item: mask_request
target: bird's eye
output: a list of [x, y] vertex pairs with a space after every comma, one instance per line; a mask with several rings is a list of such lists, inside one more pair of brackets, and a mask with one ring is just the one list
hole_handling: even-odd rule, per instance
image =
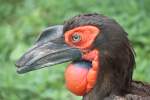
[[79, 42], [81, 39], [81, 37], [79, 33], [74, 33], [72, 36], [72, 41], [75, 42]]

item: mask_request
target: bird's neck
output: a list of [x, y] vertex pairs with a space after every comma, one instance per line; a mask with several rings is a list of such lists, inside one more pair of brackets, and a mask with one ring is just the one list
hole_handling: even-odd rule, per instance
[[[119, 90], [116, 90], [118, 89], [113, 87], [116, 87], [115, 84], [111, 83], [114, 81], [112, 80], [111, 79], [111, 74], [107, 73], [108, 74], [105, 73], [102, 77], [98, 79], [96, 84], [94, 88], [89, 93], [84, 96], [83, 95], [83, 100], [102, 100], [106, 97], [112, 94], [112, 93], [116, 93], [116, 95]], [[105, 78], [102, 78], [103, 77]]]
[[[121, 44], [117, 44], [117, 47], [112, 47], [114, 48], [109, 49], [109, 45], [107, 45], [104, 46], [105, 48], [98, 50], [101, 52], [99, 56], [100, 56], [100, 68], [98, 73], [96, 85], [94, 87], [90, 92], [83, 97], [83, 100], [104, 100], [104, 98], [113, 95], [118, 95], [123, 96], [127, 91], [131, 84], [133, 71], [134, 65], [135, 64], [134, 55], [132, 51], [132, 49], [129, 44], [125, 44], [127, 45], [125, 46], [120, 43]], [[116, 43], [110, 43], [110, 45], [114, 45]], [[127, 41], [126, 43], [128, 43]], [[108, 48], [106, 47], [108, 46]]]
[[122, 82], [118, 80], [121, 80], [122, 77], [116, 77], [116, 73], [113, 73], [112, 70], [114, 69], [108, 69], [110, 68], [104, 70], [106, 71], [104, 72], [101, 71], [98, 76], [99, 76], [97, 80], [97, 82], [94, 88], [87, 94], [83, 96], [83, 100], [105, 100], [103, 99], [112, 95], [123, 95], [125, 91], [124, 87], [125, 88], [128, 88], [128, 85], [124, 84], [126, 83], [122, 81]]

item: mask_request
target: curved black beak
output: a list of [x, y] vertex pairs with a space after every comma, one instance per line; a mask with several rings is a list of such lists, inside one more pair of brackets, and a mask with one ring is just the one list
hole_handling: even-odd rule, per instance
[[80, 50], [76, 48], [70, 47], [66, 44], [65, 45], [63, 34], [63, 27], [62, 25], [58, 25], [56, 26], [50, 27], [46, 29], [42, 32], [40, 36], [33, 47], [28, 50], [16, 63], [17, 68], [17, 72], [20, 73], [25, 73], [34, 70], [49, 66], [51, 66], [57, 64], [63, 63], [65, 62], [74, 60], [79, 59], [81, 58], [81, 54]]

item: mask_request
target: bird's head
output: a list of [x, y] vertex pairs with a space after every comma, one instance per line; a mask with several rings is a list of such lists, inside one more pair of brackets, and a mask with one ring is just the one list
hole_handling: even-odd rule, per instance
[[[77, 95], [84, 95], [88, 93], [93, 90], [98, 91], [105, 91], [107, 92], [121, 90], [127, 86], [128, 86], [132, 78], [132, 74], [134, 63], [135, 64], [133, 51], [127, 37], [127, 34], [117, 22], [112, 19], [102, 15], [94, 13], [95, 14], [84, 14], [76, 16], [70, 19], [63, 24], [65, 25], [60, 25], [49, 27], [43, 31], [38, 39], [32, 48], [31, 48], [18, 60], [16, 64], [18, 73], [23, 73], [38, 69], [45, 67], [54, 65], [70, 61], [72, 61], [72, 63], [68, 65], [66, 69], [65, 74], [66, 85], [69, 90]], [[115, 85], [117, 86], [115, 89]]]

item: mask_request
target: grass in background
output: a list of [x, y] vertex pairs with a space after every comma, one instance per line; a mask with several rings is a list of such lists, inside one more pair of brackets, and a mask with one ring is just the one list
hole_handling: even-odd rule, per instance
[[137, 61], [136, 69], [134, 75], [134, 79], [142, 80], [146, 82], [150, 82], [150, 77], [149, 73], [150, 69], [150, 61], [149, 63], [150, 55], [150, 33], [149, 35], [150, 29], [150, 12], [149, 14], [150, 8], [149, 6], [150, 2], [149, 0], [105, 0], [88, 0], [84, 1], [78, 0], [59, 0], [61, 1], [53, 0], [6, 0], [4, 1], [0, 1], [0, 62], [0, 100], [63, 100], [61, 99], [70, 100], [80, 100], [80, 97], [76, 97], [66, 90], [64, 83], [64, 79], [63, 75], [65, 68], [66, 64], [62, 64], [55, 67], [48, 68], [35, 71], [27, 74], [19, 75], [16, 73], [16, 69], [14, 65], [15, 61], [31, 46], [40, 32], [40, 31], [49, 26], [57, 24], [63, 24], [64, 21], [73, 16], [82, 13], [97, 12], [111, 17], [117, 20], [124, 28], [129, 34], [129, 37], [132, 42], [136, 52], [136, 63]]

